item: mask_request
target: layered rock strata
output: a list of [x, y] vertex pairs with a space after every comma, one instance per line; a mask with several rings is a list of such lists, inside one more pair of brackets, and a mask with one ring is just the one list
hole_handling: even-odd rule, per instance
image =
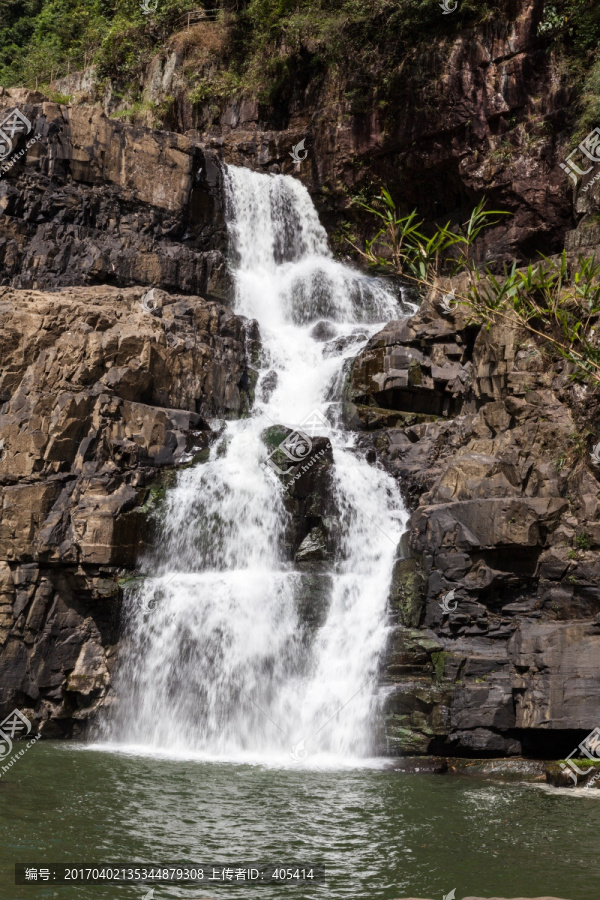
[[[32, 90], [0, 91], [0, 118], [17, 107], [32, 125], [32, 133], [40, 138], [0, 180], [0, 285], [46, 290], [64, 286], [104, 284], [122, 286], [144, 285], [221, 300], [230, 297], [230, 283], [225, 262], [224, 201], [219, 167], [213, 154], [203, 152], [197, 142], [180, 135], [131, 126], [108, 118], [98, 107], [85, 105], [58, 106]], [[21, 134], [14, 153], [27, 143], [27, 134]]]
[[0, 287], [0, 352], [4, 363], [0, 381], [0, 660], [0, 713], [17, 706], [48, 734], [69, 734], [93, 712], [107, 691], [119, 633], [120, 576], [133, 568], [152, 537], [152, 511], [178, 466], [204, 457], [211, 439], [210, 419], [244, 415], [251, 401], [251, 378], [244, 354], [249, 325], [222, 305], [193, 296], [171, 295], [155, 290], [151, 302], [143, 302], [143, 289], [70, 288], [53, 294]]
[[347, 414], [351, 423], [372, 430], [379, 459], [399, 479], [412, 510], [409, 533], [396, 563], [391, 603], [396, 628], [385, 668], [388, 752], [448, 752], [471, 755], [527, 754], [545, 756], [569, 753], [597, 723], [600, 682], [600, 472], [591, 455], [586, 405], [593, 400], [593, 388], [571, 383], [566, 363], [553, 363], [528, 335], [500, 325], [487, 330], [470, 324], [467, 312], [444, 313], [437, 296], [430, 297], [412, 320], [389, 323], [354, 361], [347, 392]]

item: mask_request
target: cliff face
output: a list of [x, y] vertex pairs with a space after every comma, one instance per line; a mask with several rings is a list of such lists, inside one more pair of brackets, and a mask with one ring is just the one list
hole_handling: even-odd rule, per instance
[[61, 108], [34, 91], [14, 90], [4, 93], [0, 87], [0, 116], [18, 107], [42, 137], [0, 182], [0, 283], [16, 287], [48, 289], [71, 285], [105, 284], [127, 286], [143, 284], [225, 300], [229, 287], [224, 259], [225, 240], [219, 172], [212, 154], [204, 154], [197, 144], [184, 136], [125, 125], [107, 118], [98, 108], [86, 104]]
[[176, 467], [203, 457], [213, 436], [207, 418], [241, 415], [248, 406], [248, 372], [245, 360], [245, 323], [225, 307], [194, 296], [169, 295], [157, 290], [144, 309], [141, 289], [94, 287], [65, 289], [56, 293], [0, 288], [2, 373], [0, 391], [5, 401], [0, 416], [2, 451], [0, 458], [0, 708], [24, 708], [47, 733], [70, 733], [102, 700], [108, 687], [119, 633], [120, 575], [134, 567], [153, 531], [150, 514]]
[[[152, 537], [152, 508], [176, 467], [201, 457], [211, 439], [210, 418], [243, 415], [251, 404], [253, 377], [248, 358], [259, 337], [254, 326], [231, 313], [219, 159], [304, 179], [330, 228], [367, 228], [347, 206], [349, 195], [373, 180], [385, 183], [407, 209], [417, 206], [427, 218], [463, 216], [483, 194], [514, 215], [489, 232], [479, 248], [481, 257], [498, 261], [561, 249], [588, 249], [597, 245], [600, 186], [576, 196], [561, 169], [572, 94], [566, 75], [536, 35], [543, 3], [525, 0], [509, 23], [492, 22], [410, 54], [389, 76], [394, 86], [384, 104], [332, 72], [281, 102], [277, 119], [247, 97], [224, 102], [213, 124], [205, 124], [178, 87], [184, 56], [177, 48], [153, 62], [143, 90], [157, 102], [174, 93], [173, 133], [116, 122], [91, 103], [60, 106], [31, 91], [0, 91], [0, 116], [17, 105], [43, 137], [0, 181], [0, 346], [5, 366], [0, 381], [0, 712], [19, 706], [47, 733], [70, 734], [90, 717], [106, 695], [118, 648], [121, 575], [132, 569]], [[500, 326], [487, 331], [442, 310], [434, 293], [410, 322], [389, 324], [355, 360], [348, 378], [346, 404], [349, 426], [363, 431], [364, 452], [399, 478], [413, 515], [395, 570], [390, 606], [396, 627], [381, 676], [387, 693], [384, 752], [564, 755], [597, 723], [600, 592], [600, 485], [585, 442], [597, 431], [597, 397], [591, 389], [571, 383], [563, 365], [554, 365], [526, 335]], [[297, 555], [326, 491], [325, 471], [291, 505], [290, 555]], [[289, 151], [306, 138], [307, 160], [295, 167]], [[140, 303], [149, 287], [157, 288], [150, 306]], [[452, 593], [449, 613], [439, 606]]]
[[[410, 50], [394, 63], [374, 48], [368, 73], [356, 74], [351, 67], [332, 67], [319, 77], [310, 77], [310, 53], [274, 107], [244, 96], [222, 101], [209, 95], [204, 105], [192, 106], [181, 76], [186, 63], [186, 44], [163, 53], [153, 61], [144, 84], [143, 99], [160, 105], [168, 95], [173, 101], [172, 125], [221, 153], [229, 161], [267, 171], [293, 173], [307, 184], [329, 228], [336, 229], [346, 220], [359, 232], [364, 226], [348, 207], [349, 196], [374, 184], [384, 184], [407, 212], [416, 207], [424, 218], [465, 218], [478, 198], [486, 194], [493, 208], [510, 210], [515, 214], [500, 228], [488, 235], [481, 255], [500, 260], [561, 250], [565, 233], [574, 223], [570, 183], [558, 165], [569, 151], [566, 136], [573, 118], [574, 90], [565, 66], [539, 34], [544, 0], [523, 0], [501, 5], [503, 10], [483, 25], [463, 28], [455, 37], [439, 38]], [[290, 151], [304, 139], [307, 157], [300, 166], [294, 162]]]
[[436, 291], [410, 321], [388, 325], [354, 361], [348, 394], [348, 417], [371, 430], [380, 460], [399, 478], [413, 511], [409, 534], [396, 565], [391, 602], [396, 627], [382, 679], [392, 688], [387, 695], [387, 748], [405, 753], [432, 751], [479, 755], [568, 753], [577, 730], [592, 731], [597, 714], [600, 676], [596, 662], [600, 648], [600, 481], [583, 436], [586, 416], [595, 400], [594, 390], [570, 383], [564, 362], [551, 365], [539, 346], [526, 333], [502, 326], [474, 330], [466, 313], [444, 313]]

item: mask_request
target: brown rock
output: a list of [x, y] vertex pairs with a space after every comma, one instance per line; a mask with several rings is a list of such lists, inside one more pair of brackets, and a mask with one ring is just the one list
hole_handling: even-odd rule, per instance
[[0, 712], [9, 711], [25, 696], [45, 734], [61, 736], [96, 710], [110, 683], [109, 647], [117, 641], [120, 593], [117, 581], [118, 568], [132, 568], [151, 534], [144, 506], [152, 497], [151, 487], [165, 467], [172, 469], [206, 451], [212, 434], [204, 417], [238, 415], [252, 404], [244, 346], [246, 323], [221, 305], [194, 297], [161, 293], [161, 318], [145, 311], [139, 303], [144, 289], [72, 288], [52, 294], [4, 289], [0, 297], [0, 349], [6, 362], [0, 377], [2, 454], [0, 458]]

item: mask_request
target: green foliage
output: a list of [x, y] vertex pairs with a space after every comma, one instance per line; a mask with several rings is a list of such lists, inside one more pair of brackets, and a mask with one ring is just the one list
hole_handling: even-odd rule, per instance
[[589, 535], [585, 532], [580, 532], [576, 537], [575, 542], [578, 549], [582, 550], [586, 550], [590, 549], [590, 539]]
[[438, 225], [429, 237], [423, 233], [415, 211], [405, 216], [399, 215], [394, 201], [389, 192], [383, 188], [379, 199], [370, 204], [361, 199], [352, 202], [370, 213], [379, 223], [379, 229], [363, 250], [349, 240], [354, 249], [378, 272], [390, 272], [411, 279], [423, 290], [432, 288], [440, 276], [467, 275], [467, 289], [455, 299], [471, 309], [474, 321], [490, 325], [497, 321], [508, 322], [537, 336], [553, 354], [566, 360], [573, 368], [573, 377], [600, 382], [600, 344], [597, 333], [600, 326], [600, 264], [595, 257], [578, 256], [575, 262], [570, 262], [565, 250], [557, 260], [544, 257], [540, 262], [518, 269], [516, 261], [499, 274], [478, 266], [474, 257], [474, 250], [478, 239], [486, 228], [498, 223], [498, 216], [507, 215], [506, 211], [486, 210], [484, 199], [474, 208], [468, 220], [457, 230], [452, 229], [449, 222], [442, 226]]
[[173, 108], [174, 98], [168, 95], [160, 104], [150, 101], [136, 101], [126, 108], [118, 110], [111, 115], [111, 118], [124, 120], [134, 124], [138, 123], [142, 124], [150, 122], [151, 127], [159, 128], [163, 127], [168, 120]]
[[558, 44], [571, 56], [585, 59], [588, 54], [595, 54], [600, 38], [600, 18], [598, 11], [597, 0], [555, 0], [545, 3], [541, 21], [538, 28], [538, 34], [546, 37]]
[[201, 104], [215, 99], [222, 100], [226, 99], [234, 95], [240, 86], [240, 79], [234, 72], [226, 71], [219, 72], [213, 79], [205, 77], [198, 79], [188, 95], [190, 100], [193, 104]]
[[424, 222], [417, 220], [416, 210], [405, 216], [399, 216], [395, 202], [387, 190], [382, 187], [380, 197], [371, 204], [355, 198], [353, 204], [361, 207], [381, 221], [381, 226], [373, 238], [367, 241], [365, 251], [360, 250], [355, 244], [351, 244], [368, 262], [377, 271], [384, 272], [391, 267], [396, 275], [409, 277], [421, 284], [429, 284], [440, 275], [454, 275], [470, 265], [474, 245], [483, 230], [497, 223], [497, 219], [491, 220], [492, 216], [509, 215], [504, 211], [487, 211], [484, 199], [474, 208], [468, 220], [456, 231], [452, 230], [448, 221], [444, 226], [437, 226], [429, 238], [420, 230]]
[[[384, 110], [402, 85], [404, 61], [418, 49], [454, 37], [472, 25], [486, 21], [506, 21], [512, 13], [510, 0], [482, 3], [478, 0], [461, 0], [455, 15], [442, 16], [437, 0], [215, 0], [207, 6], [230, 13], [227, 47], [218, 62], [217, 71], [199, 72], [190, 84], [190, 100], [213, 109], [237, 92], [254, 93], [263, 104], [284, 106], [326, 77], [327, 71], [344, 70], [347, 100], [354, 114], [366, 113], [376, 107]], [[148, 61], [182, 25], [183, 14], [204, 4], [206, 0], [161, 0], [151, 16], [144, 15], [138, 0], [0, 0], [0, 85], [46, 85], [50, 80], [94, 62], [101, 82], [111, 81], [116, 95], [137, 101], [140, 77]], [[582, 78], [590, 68], [600, 37], [600, 24], [596, 9], [597, 0], [556, 0], [545, 5], [539, 34], [553, 44], [560, 43], [565, 52], [585, 61]], [[599, 71], [591, 74], [586, 85], [586, 123], [600, 112]], [[424, 77], [420, 98], [427, 107], [427, 81]]]
[[69, 62], [74, 69], [79, 59], [93, 47], [98, 45], [108, 26], [112, 13], [109, 3], [104, 0], [0, 0], [0, 84], [7, 86], [17, 83], [35, 83], [36, 76], [42, 82], [49, 80], [51, 72], [66, 74]]
[[45, 94], [49, 99], [55, 103], [62, 105], [67, 105], [72, 101], [72, 96], [68, 95], [48, 89], [46, 89]]
[[[350, 89], [359, 104], [370, 101], [371, 85], [370, 69], [375, 56], [381, 61], [381, 71], [400, 62], [414, 45], [434, 35], [450, 35], [471, 22], [500, 14], [506, 0], [482, 9], [477, 0], [461, 0], [460, 25], [456, 16], [441, 16], [438, 4], [427, 0], [247, 0], [218, 0], [208, 6], [235, 12], [224, 68], [242, 78], [245, 86], [261, 92], [261, 98], [268, 103], [332, 65], [351, 66], [357, 81]], [[149, 55], [181, 27], [181, 15], [204, 4], [204, 0], [161, 0], [151, 16], [144, 15], [138, 0], [0, 0], [0, 85], [47, 82], [51, 76], [82, 68], [84, 62], [96, 62], [101, 79], [110, 78], [131, 88]], [[197, 97], [202, 87], [194, 86]]]
[[496, 276], [487, 269], [482, 272], [474, 268], [470, 269], [470, 288], [464, 302], [470, 305], [477, 318], [489, 324], [498, 319], [523, 327], [540, 338], [557, 355], [570, 363], [573, 368], [573, 378], [587, 379], [600, 383], [600, 347], [597, 334], [600, 317], [600, 266], [595, 257], [578, 256], [575, 262], [570, 262], [564, 250], [557, 260], [545, 258], [535, 266], [530, 264], [525, 270], [518, 270], [516, 263], [501, 276]]
[[7, 87], [16, 84], [34, 85], [37, 79], [40, 84], [49, 83], [51, 75], [59, 77], [83, 67], [84, 63], [95, 62], [101, 78], [111, 78], [124, 83], [132, 80], [141, 70], [151, 51], [162, 43], [175, 30], [183, 13], [200, 5], [192, 0], [160, 0], [157, 10], [150, 17], [142, 13], [140, 0], [27, 0], [0, 0], [0, 84]]
[[582, 137], [592, 129], [600, 124], [600, 60], [599, 58], [588, 74], [584, 86], [583, 99], [583, 113], [581, 117], [578, 135]]

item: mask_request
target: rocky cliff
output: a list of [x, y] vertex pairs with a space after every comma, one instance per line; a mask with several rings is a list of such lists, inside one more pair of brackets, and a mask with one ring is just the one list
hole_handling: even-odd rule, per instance
[[2, 450], [0, 457], [0, 704], [3, 710], [20, 706], [48, 733], [69, 733], [101, 702], [108, 687], [119, 634], [120, 576], [133, 569], [152, 533], [152, 511], [177, 467], [201, 459], [214, 435], [209, 422], [216, 417], [237, 416], [249, 407], [249, 379], [245, 356], [246, 324], [226, 307], [194, 296], [169, 295], [158, 291], [142, 306], [143, 290], [108, 287], [71, 288], [52, 293], [4, 288], [0, 290], [2, 373], [0, 381]]
[[[116, 96], [103, 93], [104, 109], [94, 101], [94, 86], [69, 105], [59, 105], [34, 91], [0, 89], [0, 117], [18, 105], [41, 139], [0, 180], [0, 341], [4, 364], [0, 381], [1, 499], [0, 711], [20, 706], [49, 734], [77, 731], [104, 699], [118, 649], [120, 584], [152, 538], [152, 509], [176, 467], [201, 459], [222, 417], [244, 415], [251, 404], [256, 327], [231, 313], [220, 159], [303, 178], [336, 238], [369, 230], [347, 200], [372, 182], [387, 184], [407, 209], [416, 206], [429, 221], [441, 216], [458, 219], [484, 194], [513, 215], [488, 233], [477, 252], [493, 264], [562, 249], [592, 249], [599, 240], [600, 187], [576, 192], [558, 164], [570, 147], [573, 89], [568, 73], [539, 31], [543, 0], [509, 3], [509, 14], [416, 48], [394, 64], [383, 96], [381, 71], [359, 89], [340, 70], [310, 78], [269, 107], [257, 97], [240, 96], [193, 105], [181, 87], [187, 52], [185, 41], [152, 60], [142, 88], [153, 103], [173, 94], [172, 133], [110, 119]], [[348, 374], [345, 403], [348, 426], [361, 431], [364, 453], [398, 477], [412, 512], [409, 533], [399, 549], [389, 610], [396, 627], [382, 671], [386, 726], [380, 745], [385, 752], [563, 755], [597, 724], [600, 632], [599, 481], [588, 449], [599, 428], [597, 390], [569, 379], [570, 372], [525, 333], [506, 327], [481, 328], [459, 311], [445, 313], [434, 290], [411, 321], [390, 323], [357, 357]], [[289, 553], [306, 566], [329, 552], [319, 539], [327, 472], [319, 472], [292, 496]], [[308, 158], [295, 167], [289, 151], [305, 138]], [[151, 303], [141, 301], [150, 287], [156, 289]], [[80, 76], [61, 89], [82, 87]]]
[[444, 312], [435, 291], [411, 320], [389, 324], [353, 362], [346, 404], [350, 420], [372, 432], [379, 459], [399, 478], [414, 514], [396, 566], [391, 603], [396, 628], [385, 670], [388, 749], [411, 753], [430, 752], [488, 755], [568, 753], [595, 725], [598, 709], [600, 633], [600, 473], [588, 450], [586, 435], [590, 407], [597, 402], [594, 389], [571, 383], [565, 362], [553, 362], [528, 334], [501, 326], [484, 329], [470, 325], [468, 311]]

